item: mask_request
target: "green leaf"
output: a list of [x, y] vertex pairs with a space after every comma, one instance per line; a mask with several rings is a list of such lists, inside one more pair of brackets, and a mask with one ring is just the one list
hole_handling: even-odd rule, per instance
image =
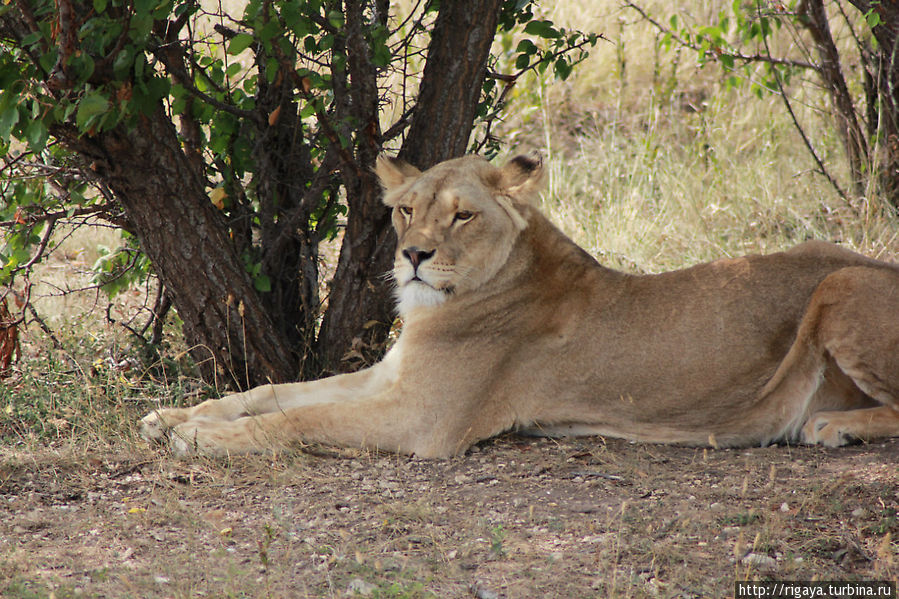
[[525, 33], [526, 33], [548, 39], [553, 39], [562, 37], [562, 33], [554, 28], [552, 21], [544, 20], [535, 20], [528, 23], [525, 28]]
[[133, 0], [133, 4], [134, 10], [137, 14], [150, 13], [155, 6], [155, 0]]
[[130, 49], [126, 47], [119, 52], [113, 62], [113, 70], [116, 77], [123, 80], [130, 70], [133, 63], [133, 55]]
[[554, 67], [555, 73], [558, 78], [564, 80], [571, 74], [573, 67], [563, 56], [555, 62]]
[[6, 108], [0, 115], [0, 138], [7, 140], [14, 126], [18, 123], [19, 117], [18, 107], [15, 104]]
[[530, 64], [530, 56], [527, 54], [520, 54], [516, 60], [515, 67], [520, 70], [528, 68]]
[[242, 71], [242, 67], [243, 68], [239, 61], [229, 64], [226, 70], [226, 75], [232, 78]]
[[93, 0], [93, 4], [94, 10], [98, 13], [103, 13], [107, 6], [107, 0]]
[[21, 47], [28, 47], [36, 43], [42, 39], [42, 35], [38, 30], [29, 34], [22, 38]]
[[341, 29], [344, 24], [344, 16], [342, 12], [337, 10], [331, 10], [328, 15], [328, 20], [332, 27], [336, 29]]
[[151, 14], [143, 13], [145, 14], [136, 14], [132, 16], [130, 23], [130, 28], [129, 33], [132, 40], [139, 43], [143, 43], [147, 40], [153, 25], [153, 18]]
[[270, 58], [266, 64], [265, 71], [265, 75], [266, 81], [270, 84], [274, 82], [276, 78], [279, 68], [279, 64], [276, 58]]
[[267, 44], [271, 40], [277, 37], [280, 37], [284, 35], [283, 29], [279, 21], [275, 20], [271, 20], [260, 28], [256, 28], [256, 32], [262, 42]]
[[393, 57], [388, 47], [383, 44], [378, 44], [374, 47], [374, 51], [372, 57], [372, 64], [377, 67], [386, 67], [390, 62]]
[[252, 35], [247, 33], [239, 33], [232, 38], [227, 49], [228, 54], [235, 55], [239, 54], [248, 48], [253, 43], [254, 39]]
[[71, 59], [69, 63], [70, 70], [74, 73], [75, 77], [81, 82], [85, 82], [93, 75], [95, 68], [95, 62], [88, 52], [82, 52]]
[[298, 3], [292, 2], [286, 2], [281, 9], [281, 15], [286, 26], [293, 31], [297, 38], [302, 38], [313, 32], [314, 28], [310, 19], [300, 12]]
[[271, 291], [271, 283], [270, 279], [267, 275], [261, 274], [254, 278], [254, 286], [257, 291], [261, 292], [266, 293]]
[[873, 28], [883, 23], [881, 18], [879, 12], [876, 11], [876, 8], [873, 8], [864, 15], [867, 24], [869, 28]]
[[42, 120], [36, 119], [31, 122], [26, 129], [25, 134], [27, 140], [30, 148], [36, 154], [43, 151], [49, 136], [49, 132], [46, 126]]
[[532, 41], [528, 39], [523, 39], [518, 45], [516, 49], [517, 52], [531, 55], [537, 53], [538, 49], [536, 45]]
[[712, 26], [706, 26], [699, 29], [698, 34], [709, 37], [715, 40], [723, 39], [723, 32], [720, 28]]
[[91, 92], [84, 96], [78, 104], [78, 108], [76, 116], [76, 124], [80, 130], [86, 130], [96, 117], [103, 114], [109, 110], [110, 104], [107, 98], [97, 92]]

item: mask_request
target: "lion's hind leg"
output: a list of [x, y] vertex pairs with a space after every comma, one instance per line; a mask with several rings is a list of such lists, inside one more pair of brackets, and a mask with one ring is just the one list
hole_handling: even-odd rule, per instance
[[899, 272], [887, 269], [858, 267], [843, 269], [831, 275], [818, 287], [810, 307], [816, 310], [816, 341], [839, 371], [853, 382], [856, 389], [864, 395], [867, 404], [863, 406], [847, 393], [842, 402], [812, 402], [810, 414], [802, 429], [802, 440], [808, 443], [819, 443], [829, 446], [839, 446], [855, 440], [868, 440], [899, 435], [899, 317]]
[[857, 440], [868, 441], [873, 439], [894, 436], [899, 436], [899, 411], [889, 406], [881, 406], [872, 408], [841, 411], [824, 411], [814, 414], [806, 423], [803, 429], [803, 439], [810, 443], [819, 443], [829, 447], [838, 447]]

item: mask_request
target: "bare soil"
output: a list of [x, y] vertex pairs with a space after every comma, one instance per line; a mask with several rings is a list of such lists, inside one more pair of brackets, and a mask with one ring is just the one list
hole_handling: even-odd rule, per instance
[[731, 597], [735, 580], [896, 580], [899, 575], [899, 439], [838, 449], [781, 446], [733, 450], [714, 450], [640, 444], [599, 438], [552, 440], [507, 436], [481, 444], [462, 458], [433, 460], [315, 448], [284, 455], [213, 460], [173, 458], [163, 450], [122, 442], [127, 448], [102, 454], [72, 449], [0, 454], [0, 594], [4, 597], [438, 597], [442, 598], [621, 597]]

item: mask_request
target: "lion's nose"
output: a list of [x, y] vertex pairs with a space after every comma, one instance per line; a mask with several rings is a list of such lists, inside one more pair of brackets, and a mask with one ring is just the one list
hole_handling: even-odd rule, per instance
[[422, 250], [414, 246], [403, 250], [402, 249], [402, 254], [407, 258], [412, 265], [414, 269], [417, 269], [421, 263], [429, 259], [435, 254], [435, 250]]

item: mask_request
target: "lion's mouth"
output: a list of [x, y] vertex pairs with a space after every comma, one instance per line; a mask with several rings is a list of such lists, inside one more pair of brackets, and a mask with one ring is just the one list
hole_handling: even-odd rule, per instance
[[447, 295], [451, 295], [455, 293], [455, 285], [448, 285], [444, 287], [438, 287], [420, 278], [417, 273], [413, 277], [409, 279], [406, 285], [410, 285], [416, 283], [420, 284], [424, 286]]

